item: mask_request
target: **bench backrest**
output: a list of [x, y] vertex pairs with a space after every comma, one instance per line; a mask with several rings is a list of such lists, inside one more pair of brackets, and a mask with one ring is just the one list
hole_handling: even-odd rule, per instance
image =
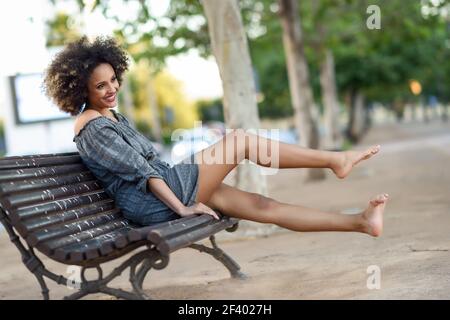
[[81, 246], [96, 246], [92, 241], [98, 242], [128, 232], [132, 226], [130, 222], [124, 218], [112, 199], [105, 193], [100, 183], [82, 162], [78, 153], [67, 153], [14, 157], [0, 158], [0, 204], [10, 223], [25, 240], [28, 244], [54, 259], [68, 264], [68, 255]]

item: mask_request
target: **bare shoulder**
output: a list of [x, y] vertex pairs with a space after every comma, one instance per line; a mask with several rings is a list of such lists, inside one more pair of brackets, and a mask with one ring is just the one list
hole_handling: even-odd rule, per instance
[[74, 130], [75, 135], [78, 135], [79, 133], [89, 121], [101, 116], [103, 115], [97, 111], [93, 110], [86, 110], [80, 115], [75, 119]]

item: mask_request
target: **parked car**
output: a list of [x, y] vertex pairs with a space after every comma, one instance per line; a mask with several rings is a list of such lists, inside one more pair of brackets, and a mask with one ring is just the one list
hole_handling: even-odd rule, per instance
[[206, 148], [221, 139], [223, 135], [221, 131], [215, 128], [204, 127], [198, 127], [188, 130], [183, 131], [183, 134], [179, 137], [180, 139], [172, 146], [171, 155], [171, 163], [177, 163], [188, 157], [192, 154], [194, 154]]

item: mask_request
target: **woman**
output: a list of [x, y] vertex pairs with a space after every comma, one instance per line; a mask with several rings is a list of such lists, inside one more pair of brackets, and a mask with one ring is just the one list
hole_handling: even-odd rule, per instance
[[[384, 208], [388, 198], [388, 194], [381, 194], [370, 200], [367, 209], [358, 214], [351, 215], [324, 212], [295, 205], [282, 203], [255, 193], [245, 192], [222, 183], [227, 174], [242, 160], [248, 159], [251, 152], [272, 141], [262, 138], [258, 139], [242, 130], [234, 130], [221, 140], [183, 162], [172, 167], [159, 159], [152, 144], [143, 136], [131, 127], [126, 118], [112, 109], [117, 105], [117, 97], [123, 74], [128, 69], [128, 56], [112, 39], [98, 38], [91, 43], [84, 37], [68, 46], [56, 56], [48, 68], [44, 82], [46, 93], [62, 110], [76, 116], [74, 132], [74, 141], [85, 164], [103, 184], [106, 191], [112, 196], [127, 218], [144, 226], [194, 214], [208, 214], [218, 219], [215, 209], [228, 216], [264, 223], [270, 223], [296, 231], [356, 231], [379, 237], [382, 231]], [[379, 145], [362, 152], [331, 152], [307, 149], [279, 142], [277, 150], [270, 150], [279, 154], [278, 168], [329, 168], [340, 178], [345, 178], [356, 164], [371, 157], [379, 151]], [[225, 161], [221, 164], [202, 161], [206, 155], [222, 153], [232, 157], [233, 161]], [[271, 166], [256, 157], [258, 165]]]

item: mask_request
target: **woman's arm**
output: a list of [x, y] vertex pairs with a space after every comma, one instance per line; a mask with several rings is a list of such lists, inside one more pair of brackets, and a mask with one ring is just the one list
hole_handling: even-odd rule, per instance
[[172, 210], [181, 216], [186, 216], [198, 213], [202, 214], [203, 213], [211, 215], [218, 220], [219, 218], [215, 212], [215, 211], [205, 205], [201, 203], [197, 203], [190, 207], [186, 207], [177, 197], [169, 187], [165, 181], [161, 179], [157, 178], [148, 178], [148, 187], [149, 191], [155, 195]]

